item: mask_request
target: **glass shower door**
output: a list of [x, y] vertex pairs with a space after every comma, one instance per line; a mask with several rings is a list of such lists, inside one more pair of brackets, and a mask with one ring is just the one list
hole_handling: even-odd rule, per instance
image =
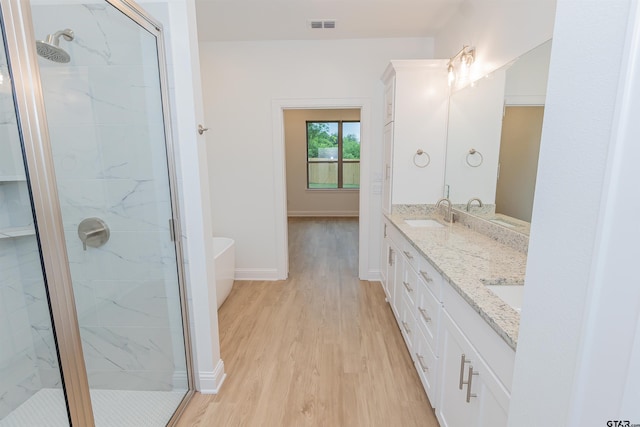
[[5, 32], [2, 24], [0, 47], [0, 427], [42, 425], [63, 426], [69, 424], [58, 359], [57, 345], [52, 324], [44, 273], [42, 268], [29, 184], [22, 152], [22, 143], [13, 95], [12, 79], [4, 46]]
[[163, 90], [158, 28], [131, 11], [122, 11], [108, 3], [80, 3], [32, 4], [33, 24], [38, 45], [39, 65], [58, 190], [84, 356], [96, 425], [164, 426], [190, 389], [180, 286], [182, 260], [179, 248], [173, 238], [176, 205], [172, 187], [172, 162], [167, 149], [169, 133], [165, 121], [166, 96]]

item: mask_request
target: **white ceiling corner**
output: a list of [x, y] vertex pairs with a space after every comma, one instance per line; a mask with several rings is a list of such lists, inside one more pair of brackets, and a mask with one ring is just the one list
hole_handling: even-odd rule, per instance
[[[277, 0], [196, 0], [198, 35], [200, 41], [296, 40], [414, 37], [433, 37], [459, 8], [463, 0]], [[308, 24], [310, 20], [336, 20], [336, 29], [311, 29]]]

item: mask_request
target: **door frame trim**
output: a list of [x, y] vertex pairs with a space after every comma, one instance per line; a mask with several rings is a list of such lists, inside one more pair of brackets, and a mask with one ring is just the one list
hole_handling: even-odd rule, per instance
[[360, 109], [361, 137], [360, 180], [359, 215], [359, 262], [358, 277], [362, 280], [369, 280], [369, 248], [371, 172], [372, 135], [371, 130], [371, 100], [367, 98], [337, 98], [333, 99], [313, 98], [301, 98], [299, 99], [277, 99], [272, 101], [272, 135], [274, 174], [274, 188], [275, 234], [276, 240], [275, 245], [277, 280], [287, 279], [289, 270], [288, 247], [286, 180], [286, 152], [284, 136], [284, 110], [297, 109]]

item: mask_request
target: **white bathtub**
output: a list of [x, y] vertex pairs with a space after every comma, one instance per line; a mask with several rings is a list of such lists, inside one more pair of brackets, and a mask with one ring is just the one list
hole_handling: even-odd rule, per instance
[[221, 237], [214, 237], [213, 241], [215, 265], [217, 308], [219, 309], [230, 293], [234, 281], [235, 267], [235, 245], [233, 239]]

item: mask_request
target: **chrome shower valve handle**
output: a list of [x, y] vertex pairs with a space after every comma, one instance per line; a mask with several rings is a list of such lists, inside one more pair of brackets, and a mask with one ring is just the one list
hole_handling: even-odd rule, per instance
[[94, 217], [83, 219], [83, 221], [78, 225], [78, 234], [79, 238], [82, 242], [84, 251], [87, 251], [87, 246], [96, 248], [104, 245], [110, 239], [110, 231], [108, 226], [102, 219]]

